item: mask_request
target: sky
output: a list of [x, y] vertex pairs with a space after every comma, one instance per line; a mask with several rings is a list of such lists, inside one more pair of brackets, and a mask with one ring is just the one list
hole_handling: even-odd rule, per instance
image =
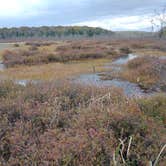
[[150, 20], [154, 14], [154, 10], [160, 11], [166, 4], [166, 0], [0, 0], [0, 27], [9, 27], [32, 26], [41, 26], [48, 25], [46, 26], [69, 25], [85, 25], [95, 27], [99, 27], [111, 30], [142, 30], [151, 31], [151, 25]]

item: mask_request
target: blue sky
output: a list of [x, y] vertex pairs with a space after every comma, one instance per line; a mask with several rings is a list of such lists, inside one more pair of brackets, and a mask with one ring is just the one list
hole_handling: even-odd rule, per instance
[[166, 0], [0, 0], [0, 27], [10, 27], [27, 26], [31, 26], [54, 25], [52, 26], [61, 25], [84, 25], [97, 27], [101, 27], [106, 29], [117, 30], [150, 30], [151, 25], [149, 21], [155, 10], [160, 10], [166, 4]]

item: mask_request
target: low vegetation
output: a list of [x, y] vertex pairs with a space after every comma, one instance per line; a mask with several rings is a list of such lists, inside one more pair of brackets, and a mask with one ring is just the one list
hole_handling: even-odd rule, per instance
[[111, 80], [115, 78], [125, 80], [138, 84], [141, 88], [143, 90], [146, 92], [158, 91], [159, 92], [166, 92], [166, 59], [163, 55], [163, 57], [151, 56], [138, 56], [138, 57], [131, 60], [126, 64], [125, 65], [121, 65], [121, 69], [119, 70], [115, 69], [118, 67], [114, 65], [112, 69], [112, 70], [99, 74], [102, 80]]
[[[82, 87], [79, 85], [72, 85], [68, 83], [59, 84], [51, 83], [44, 83], [36, 85], [30, 84], [25, 87], [9, 82], [2, 82], [0, 85], [0, 135], [0, 165], [54, 165], [61, 166], [70, 165], [74, 166], [81, 165], [101, 165], [105, 166], [116, 165], [131, 165], [135, 166], [146, 165], [151, 161], [153, 163], [157, 162], [161, 166], [165, 164], [164, 153], [162, 152], [157, 161], [156, 159], [160, 151], [164, 147], [165, 139], [165, 104], [166, 96], [162, 95], [156, 98], [134, 101], [125, 97], [119, 89], [98, 88], [90, 87]], [[159, 113], [159, 118], [153, 114], [153, 110]], [[151, 104], [155, 100], [158, 104]]]
[[158, 95], [151, 97], [147, 99], [140, 99], [138, 103], [141, 109], [141, 111], [142, 111], [147, 115], [153, 118], [157, 121], [161, 121], [165, 126], [166, 124], [166, 98], [164, 94], [159, 94], [161, 95]]
[[117, 47], [112, 47], [109, 42], [105, 41], [97, 41], [99, 42], [93, 41], [82, 40], [80, 41], [71, 41], [59, 43], [26, 43], [27, 48], [23, 48], [12, 50], [8, 50], [4, 51], [3, 55], [4, 63], [7, 67], [12, 67], [18, 65], [28, 65], [45, 64], [55, 62], [67, 62], [75, 60], [95, 59], [106, 58], [114, 58], [126, 54], [130, 53], [130, 49], [127, 47], [123, 47], [115, 46]]
[[165, 55], [166, 50], [165, 45], [165, 41], [161, 40], [160, 41], [154, 40], [135, 40], [137, 39], [129, 40], [125, 39], [125, 40], [105, 39], [101, 40], [82, 40], [58, 42], [49, 42], [47, 41], [43, 42], [37, 41], [39, 42], [28, 42], [23, 46], [15, 43], [15, 49], [3, 51], [5, 52], [2, 55], [4, 59], [4, 63], [7, 67], [11, 67], [19, 65], [30, 65], [43, 64], [55, 62], [66, 62], [76, 60], [94, 59], [105, 58], [119, 58], [117, 57], [133, 52], [142, 55], [152, 55], [156, 56]]
[[166, 54], [166, 41], [161, 39], [160, 40], [156, 39], [153, 39], [143, 38], [141, 39], [126, 39], [110, 40], [110, 45], [113, 45], [111, 46], [116, 47], [118, 44], [121, 47], [126, 47], [131, 48], [129, 49], [133, 51], [132, 52], [137, 54], [140, 55], [145, 55], [147, 56], [151, 55], [156, 56], [161, 56]]
[[142, 56], [144, 57], [139, 57], [128, 62], [126, 69], [127, 70], [122, 71], [121, 76], [125, 79], [129, 80], [129, 81], [137, 83], [144, 89], [156, 89], [157, 87], [164, 91], [166, 90], [166, 68], [166, 60], [155, 57], [148, 57]]
[[18, 66], [10, 68], [8, 68], [2, 71], [0, 71], [1, 78], [3, 77], [11, 79], [20, 80], [18, 79], [25, 80], [55, 80], [70, 79], [75, 77], [81, 74], [88, 73], [93, 73], [95, 68], [96, 73], [97, 72], [105, 71], [104, 67], [103, 67], [106, 62], [107, 64], [108, 60], [106, 59], [97, 59], [95, 60], [84, 60], [75, 62], [61, 63], [54, 63], [38, 65], [27, 66], [23, 65]]
[[[52, 165], [62, 166], [93, 165], [109, 166], [114, 165], [127, 165], [131, 166], [150, 165], [148, 164], [165, 166], [166, 120], [166, 97], [165, 93], [158, 94], [147, 98], [135, 99], [127, 98], [120, 89], [114, 88], [103, 88], [77, 85], [73, 83], [65, 82], [64, 78], [72, 77], [83, 73], [98, 72], [105, 71], [104, 64], [124, 55], [131, 53], [131, 51], [135, 53], [140, 52], [145, 55], [149, 52], [158, 52], [158, 55], [162, 55], [166, 52], [165, 48], [164, 41], [122, 40], [75, 40], [57, 42], [53, 41], [37, 42], [27, 42], [23, 45], [19, 43], [13, 44], [14, 49], [4, 51], [3, 56], [3, 62], [8, 68], [0, 72], [1, 78], [33, 80], [39, 80], [38, 82], [30, 83], [26, 86], [22, 86], [10, 81], [0, 81], [0, 165], [14, 166], [15, 165], [39, 165], [43, 166]], [[159, 57], [155, 56], [142, 56], [130, 61], [127, 65], [122, 66], [122, 71], [116, 75], [119, 77], [137, 83], [145, 90], [160, 88], [162, 91], [166, 92], [166, 60]], [[45, 80], [53, 80], [55, 81], [49, 82]]]
[[[120, 32], [114, 33], [110, 31], [99, 28], [81, 27], [76, 26], [70, 27], [48, 27], [43, 27], [0, 28], [0, 41], [14, 41], [12, 44], [7, 43], [0, 45], [0, 59], [7, 68], [4, 70], [0, 71], [0, 165], [5, 166], [14, 166], [31, 165], [48, 166], [52, 165], [59, 166], [141, 166], [147, 165], [152, 166], [165, 166], [166, 156], [166, 93], [166, 59], [160, 56], [166, 55], [166, 41], [162, 39], [156, 41], [157, 33], [131, 32]], [[105, 74], [100, 76], [109, 79], [118, 78], [130, 81], [138, 84], [145, 92], [160, 91], [160, 93], [146, 97], [132, 99], [125, 96], [121, 89], [105, 87], [105, 88], [74, 84], [71, 80], [78, 75], [92, 72]], [[132, 60], [127, 64], [121, 66], [121, 70], [114, 71], [106, 67], [105, 64], [130, 53], [134, 53], [142, 56]], [[33, 80], [25, 86], [15, 83], [19, 80]], [[9, 78], [15, 81], [1, 81]], [[110, 76], [104, 73], [107, 69]], [[65, 81], [70, 78], [70, 82]]]

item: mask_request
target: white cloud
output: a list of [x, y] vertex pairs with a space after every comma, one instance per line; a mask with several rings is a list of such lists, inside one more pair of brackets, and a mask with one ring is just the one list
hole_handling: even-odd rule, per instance
[[87, 21], [74, 24], [76, 25], [85, 25], [95, 27], [99, 27], [110, 30], [135, 30], [146, 29], [151, 27], [150, 16], [150, 15], [137, 15], [133, 16], [126, 16], [108, 17], [102, 18], [95, 20], [91, 21]]
[[20, 16], [31, 11], [31, 9], [32, 9], [38, 6], [39, 4], [40, 6], [41, 0], [0, 0], [0, 17], [11, 17]]
[[85, 25], [97, 27], [101, 27], [106, 29], [117, 30], [134, 30], [143, 29], [151, 26], [149, 21], [148, 14], [153, 12], [153, 9], [160, 10], [166, 0], [147, 0], [143, 1], [137, 0], [129, 0], [125, 1], [119, 0], [0, 0], [0, 26], [4, 27], [5, 26], [19, 26], [28, 25], [32, 26], [43, 25], [66, 25], [66, 24], [70, 25], [74, 23], [77, 25]]

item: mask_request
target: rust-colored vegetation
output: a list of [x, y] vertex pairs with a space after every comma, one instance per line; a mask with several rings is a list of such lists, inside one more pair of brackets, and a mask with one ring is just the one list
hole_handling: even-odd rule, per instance
[[139, 57], [128, 62], [128, 63], [125, 70], [121, 73], [122, 77], [128, 80], [139, 84], [142, 88], [146, 89], [153, 88], [158, 85], [159, 88], [159, 85], [164, 92], [166, 89], [166, 60], [155, 57], [151, 57], [143, 56], [144, 57]]
[[[28, 42], [23, 46], [19, 44], [12, 50], [8, 50], [3, 53], [4, 64], [10, 68], [0, 72], [1, 76], [5, 76], [11, 78], [16, 78], [48, 80], [53, 77], [53, 82], [30, 83], [25, 87], [9, 81], [0, 81], [0, 165], [10, 166], [29, 165], [50, 166], [48, 165], [63, 166], [80, 166], [78, 165], [97, 166], [126, 165], [137, 166], [147, 165], [156, 163], [161, 166], [165, 166], [165, 152], [166, 134], [165, 130], [166, 124], [166, 97], [165, 93], [134, 100], [127, 98], [120, 89], [114, 88], [99, 88], [87, 86], [83, 86], [60, 81], [65, 78], [82, 73], [92, 72], [94, 66], [98, 66], [96, 72], [103, 70], [101, 68], [107, 59], [113, 59], [131, 52], [138, 53], [145, 55], [151, 53], [156, 56], [146, 56], [139, 57], [129, 62], [126, 66], [122, 66], [123, 71], [119, 73], [118, 77], [137, 83], [145, 89], [160, 87], [165, 91], [166, 85], [166, 61], [157, 56], [165, 54], [165, 41], [139, 40], [74, 40], [76, 41], [54, 42]], [[85, 61], [90, 59], [98, 59], [91, 61]], [[159, 154], [159, 160], [156, 159]]]
[[[57, 165], [61, 166], [70, 165], [74, 166], [83, 165], [113, 165], [116, 163], [119, 165], [147, 165], [150, 161], [154, 161], [159, 153], [165, 142], [165, 108], [166, 98], [164, 94], [160, 97], [143, 100], [133, 101], [126, 98], [120, 90], [116, 89], [86, 87], [82, 87], [78, 85], [71, 85], [67, 83], [62, 84], [46, 83], [35, 85], [30, 84], [25, 87], [13, 84], [12, 82], [1, 82], [0, 87], [0, 164], [5, 165]], [[165, 162], [163, 152], [160, 157], [159, 164], [164, 166]], [[158, 104], [156, 109], [156, 104], [153, 103], [154, 99]], [[153, 111], [159, 112], [157, 117]]]
[[7, 67], [12, 67], [18, 65], [28, 65], [45, 64], [53, 62], [66, 62], [76, 60], [94, 59], [107, 58], [115, 58], [122, 55], [127, 54], [131, 51], [128, 47], [112, 47], [109, 41], [94, 41], [82, 40], [80, 41], [71, 41], [59, 43], [53, 43], [55, 42], [49, 43], [26, 43], [26, 50], [25, 48], [21, 48], [14, 50], [8, 50], [4, 51], [3, 55], [4, 63]]

